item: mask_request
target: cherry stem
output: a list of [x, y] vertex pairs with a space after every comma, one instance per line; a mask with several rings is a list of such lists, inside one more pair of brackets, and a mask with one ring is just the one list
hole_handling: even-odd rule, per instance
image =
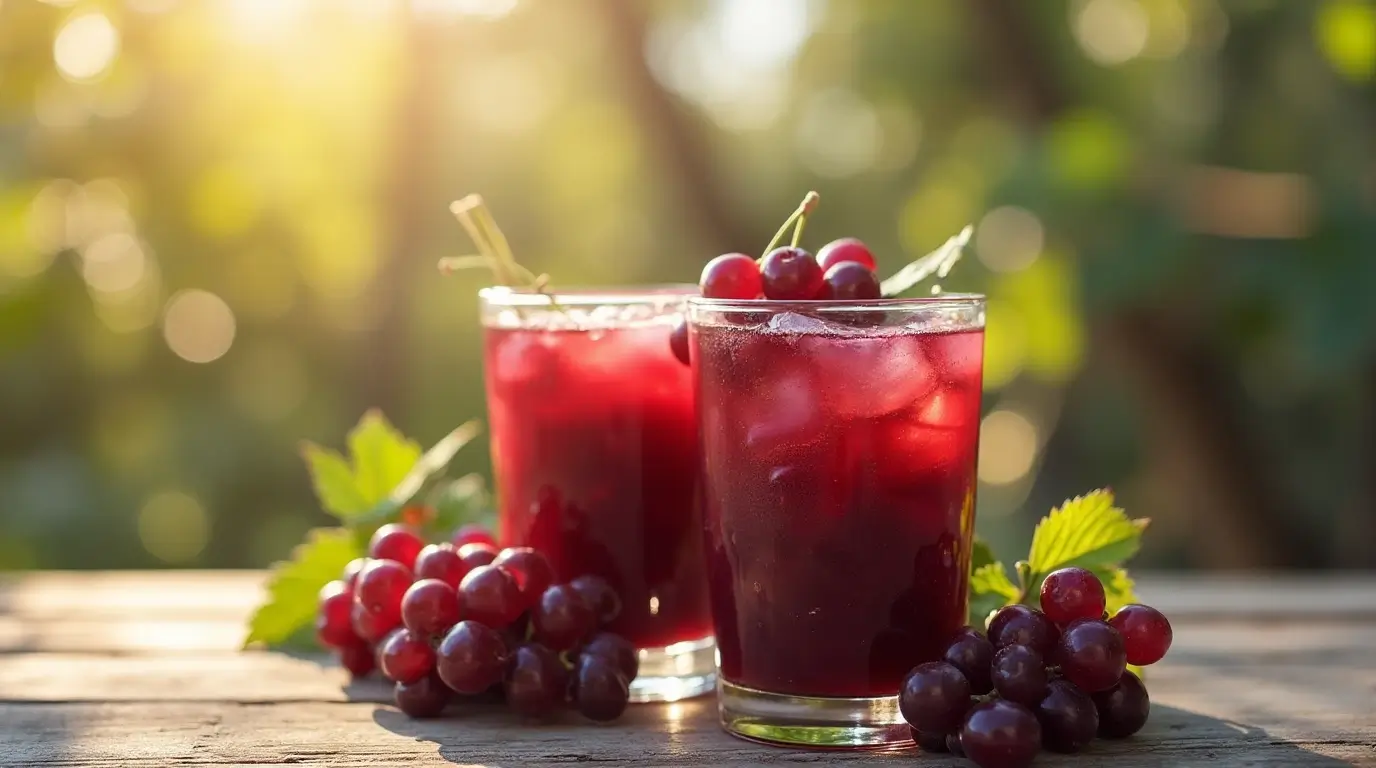
[[772, 251], [784, 237], [790, 227], [795, 227], [792, 243], [793, 246], [797, 246], [801, 236], [803, 225], [806, 219], [815, 209], [819, 201], [819, 195], [814, 191], [809, 191], [801, 203], [778, 230], [764, 251], [765, 256]]
[[552, 308], [559, 312], [563, 310], [548, 289], [549, 275], [537, 275], [517, 262], [508, 241], [488, 209], [481, 195], [472, 194], [451, 204], [450, 209], [477, 246], [481, 254], [447, 258], [440, 261], [439, 267], [442, 272], [449, 273], [465, 269], [478, 268], [490, 269], [498, 284], [509, 287], [524, 286], [546, 296]]

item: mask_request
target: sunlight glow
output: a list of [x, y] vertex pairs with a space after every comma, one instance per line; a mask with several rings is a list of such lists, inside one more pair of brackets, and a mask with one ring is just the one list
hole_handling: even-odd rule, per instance
[[411, 0], [412, 7], [418, 15], [426, 15], [444, 19], [448, 19], [460, 16], [468, 16], [488, 20], [494, 20], [504, 17], [516, 8], [518, 0]]
[[195, 363], [207, 363], [218, 359], [228, 352], [234, 340], [236, 327], [234, 314], [223, 300], [214, 294], [201, 290], [186, 290], [174, 295], [168, 302], [164, 315], [164, 337], [170, 349], [182, 359]]
[[1088, 57], [1101, 65], [1114, 66], [1128, 62], [1142, 54], [1147, 44], [1150, 30], [1148, 15], [1139, 0], [1084, 0], [1073, 13], [1072, 26], [1075, 38]]
[[845, 178], [871, 169], [875, 164], [882, 138], [878, 114], [871, 104], [854, 91], [842, 88], [834, 88], [820, 91], [809, 98], [797, 123], [795, 142], [800, 159], [818, 175], [833, 178]]
[[979, 481], [994, 485], [1006, 485], [1017, 481], [1022, 478], [1032, 469], [1038, 449], [1038, 433], [1031, 421], [1018, 412], [1010, 410], [996, 410], [988, 415], [981, 424], [981, 430], [978, 469]]
[[92, 290], [104, 293], [116, 293], [130, 290], [136, 287], [145, 274], [146, 256], [141, 246], [133, 236], [127, 233], [117, 232], [99, 238], [82, 250], [82, 275]]
[[118, 54], [120, 47], [120, 35], [104, 14], [97, 12], [74, 15], [63, 26], [56, 35], [53, 46], [53, 55], [57, 68], [64, 78], [75, 81], [87, 81], [95, 79], [106, 72]]
[[140, 510], [137, 521], [138, 536], [149, 553], [163, 561], [176, 564], [191, 561], [204, 550], [209, 538], [210, 526], [209, 515], [200, 501], [194, 497], [178, 491], [164, 491], [149, 498]]
[[1023, 269], [1031, 265], [1040, 255], [1044, 245], [1044, 229], [1036, 215], [1026, 209], [1014, 206], [1003, 206], [990, 211], [980, 222], [975, 235], [975, 247], [979, 260], [994, 272], [1010, 272]]

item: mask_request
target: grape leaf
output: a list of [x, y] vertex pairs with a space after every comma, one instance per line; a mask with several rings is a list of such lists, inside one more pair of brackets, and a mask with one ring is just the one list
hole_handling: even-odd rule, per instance
[[997, 559], [990, 545], [980, 537], [975, 536], [972, 545], [971, 570], [972, 572], [988, 564], [997, 562]]
[[881, 293], [884, 298], [891, 298], [903, 294], [934, 273], [944, 278], [961, 256], [973, 233], [973, 226], [966, 226], [961, 232], [950, 238], [939, 248], [907, 265], [881, 283]]
[[366, 498], [359, 489], [353, 470], [348, 461], [337, 452], [306, 441], [302, 446], [302, 455], [307, 464], [315, 492], [324, 510], [339, 519], [346, 519], [363, 513], [372, 507], [374, 502]]
[[1106, 569], [1091, 569], [1103, 584], [1106, 600], [1106, 611], [1111, 615], [1115, 613], [1125, 605], [1140, 602], [1135, 593], [1135, 583], [1124, 568], [1108, 568]]
[[1120, 508], [1114, 506], [1112, 491], [1101, 489], [1067, 501], [1041, 521], [1035, 530], [1028, 560], [1031, 576], [1024, 584], [1038, 587], [1047, 574], [1059, 568], [1073, 565], [1090, 569], [1116, 567], [1138, 551], [1142, 532], [1150, 521], [1145, 519], [1133, 520]]
[[378, 501], [366, 512], [346, 521], [357, 537], [364, 541], [380, 526], [398, 519], [402, 510], [409, 506], [425, 502], [446, 481], [448, 467], [459, 450], [470, 442], [480, 432], [478, 422], [470, 421], [457, 428], [433, 446], [411, 466], [409, 470], [382, 499]]
[[355, 481], [361, 495], [375, 503], [388, 496], [406, 477], [421, 457], [421, 447], [397, 431], [378, 410], [369, 410], [348, 436], [348, 445], [352, 457]]
[[1018, 600], [1020, 593], [1018, 588], [1009, 578], [1003, 564], [996, 562], [991, 562], [972, 570], [970, 578], [970, 592], [968, 618], [970, 625], [978, 627], [984, 627], [988, 618], [995, 610]]
[[294, 548], [290, 560], [274, 565], [266, 588], [267, 600], [258, 607], [250, 619], [244, 647], [259, 645], [280, 646], [293, 639], [312, 623], [316, 612], [318, 593], [321, 587], [339, 576], [349, 561], [362, 555], [362, 551], [349, 531], [342, 528], [328, 528], [309, 531], [305, 542]]

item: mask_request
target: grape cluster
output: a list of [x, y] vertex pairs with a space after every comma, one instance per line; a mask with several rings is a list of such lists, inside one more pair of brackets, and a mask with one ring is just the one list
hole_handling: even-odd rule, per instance
[[550, 562], [533, 548], [517, 547], [499, 550], [488, 531], [470, 525], [457, 530], [449, 543], [426, 544], [412, 529], [393, 523], [379, 529], [370, 542], [368, 557], [351, 561], [340, 578], [321, 589], [316, 626], [318, 641], [336, 652], [342, 665], [358, 678], [378, 669], [394, 684], [395, 705], [410, 717], [438, 717], [456, 695], [498, 694], [518, 715], [542, 719], [571, 703], [584, 717], [601, 722], [619, 718], [629, 701], [629, 682], [638, 674], [638, 653], [628, 640], [602, 629], [618, 615], [621, 606], [615, 591], [602, 578], [586, 575], [558, 585]]
[[1108, 617], [1102, 583], [1088, 570], [1072, 567], [1050, 573], [1040, 592], [1040, 611], [1022, 604], [1000, 608], [989, 623], [987, 636], [967, 626], [951, 639], [941, 660], [918, 665], [907, 675], [899, 695], [900, 708], [918, 746], [928, 752], [950, 752], [970, 759], [982, 768], [1021, 768], [1030, 764], [1041, 749], [1071, 754], [1085, 748], [1095, 737], [1124, 738], [1143, 728], [1149, 713], [1149, 697], [1140, 679], [1126, 665], [1146, 666], [1162, 659], [1172, 642], [1172, 628], [1163, 613], [1144, 605], [1130, 604]]

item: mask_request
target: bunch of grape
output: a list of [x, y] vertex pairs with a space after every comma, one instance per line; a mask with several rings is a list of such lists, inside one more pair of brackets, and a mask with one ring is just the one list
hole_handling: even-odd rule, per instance
[[987, 638], [969, 626], [956, 633], [940, 661], [921, 664], [909, 673], [900, 692], [900, 707], [918, 745], [926, 751], [949, 752], [969, 758], [982, 768], [1021, 768], [1030, 764], [1041, 748], [1070, 754], [1082, 750], [1094, 737], [1125, 738], [1143, 728], [1149, 713], [1149, 698], [1141, 680], [1125, 667], [1150, 665], [1163, 658], [1173, 640], [1171, 627], [1163, 613], [1144, 605], [1126, 605], [1110, 618], [1105, 612], [1105, 592], [1099, 579], [1086, 569], [1071, 567], [1050, 573], [1040, 592], [1041, 611], [1020, 604], [998, 610], [989, 625]]
[[342, 665], [355, 676], [367, 675], [376, 667], [395, 684], [395, 705], [411, 717], [437, 717], [456, 695], [498, 694], [523, 718], [544, 718], [571, 702], [582, 715], [597, 722], [615, 720], [627, 708], [629, 683], [639, 671], [636, 649], [623, 637], [601, 630], [620, 613], [620, 599], [604, 579], [585, 575], [558, 585], [549, 561], [533, 548], [519, 547], [498, 550], [490, 534], [481, 528], [461, 527], [450, 543], [428, 544], [403, 524], [380, 527], [370, 542], [368, 557], [351, 561], [340, 578], [322, 588], [316, 627], [320, 644], [336, 650]]

